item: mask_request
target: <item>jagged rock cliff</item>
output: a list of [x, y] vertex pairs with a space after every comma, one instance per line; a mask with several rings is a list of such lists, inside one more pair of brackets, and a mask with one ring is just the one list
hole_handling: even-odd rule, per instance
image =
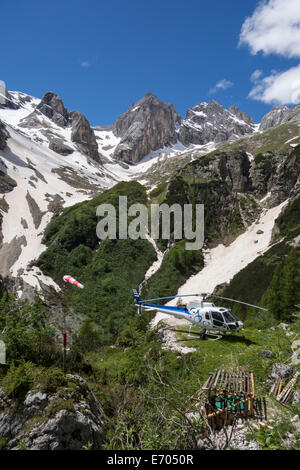
[[286, 106], [279, 106], [274, 108], [264, 116], [261, 122], [259, 129], [263, 131], [281, 124], [284, 116], [286, 112], [290, 109]]
[[282, 124], [287, 123], [292, 121], [300, 123], [300, 105], [289, 108], [286, 106], [279, 106], [274, 108], [265, 115], [262, 120], [260, 125], [259, 130], [263, 131], [277, 126]]
[[0, 150], [3, 150], [6, 146], [6, 142], [9, 136], [9, 135], [3, 123], [0, 120]]
[[70, 111], [69, 116], [72, 126], [72, 132], [71, 137], [72, 141], [76, 143], [81, 150], [93, 159], [100, 162], [98, 151], [98, 147], [95, 135], [88, 121], [83, 114], [77, 111]]
[[62, 99], [58, 95], [50, 91], [45, 93], [36, 109], [46, 116], [58, 125], [62, 127], [66, 126], [68, 122], [68, 113], [66, 109], [63, 104]]
[[201, 103], [193, 108], [188, 109], [186, 116], [179, 128], [178, 133], [179, 140], [185, 145], [195, 144], [202, 145], [211, 142], [219, 143], [228, 140], [237, 138], [254, 132], [254, 124], [252, 119], [244, 113], [241, 113], [236, 107], [232, 107], [228, 110], [214, 100], [209, 103]]
[[152, 150], [156, 150], [176, 143], [177, 140], [175, 130], [176, 124], [180, 119], [173, 105], [164, 103], [151, 93], [147, 93], [141, 100], [131, 106], [128, 111], [122, 114], [112, 127], [113, 132], [118, 137], [122, 138], [114, 153], [115, 158], [123, 161], [135, 163], [139, 161]]
[[31, 129], [42, 128], [42, 135], [48, 139], [50, 149], [64, 156], [69, 155], [75, 151], [66, 144], [64, 138], [60, 137], [57, 132], [49, 127], [43, 118], [45, 116], [58, 126], [65, 129], [71, 124], [71, 141], [75, 143], [79, 151], [87, 155], [95, 161], [100, 162], [96, 138], [94, 132], [85, 116], [81, 113], [77, 111], [68, 112], [63, 103], [62, 99], [55, 93], [49, 91], [44, 94], [42, 99], [33, 112], [20, 121], [19, 126], [23, 128], [27, 128]]
[[256, 156], [252, 164], [250, 173], [252, 184], [252, 189], [256, 196], [261, 197], [269, 192], [268, 206], [271, 207], [279, 204], [289, 197], [293, 196], [293, 191], [297, 193], [296, 186], [300, 176], [300, 147], [298, 146], [291, 152], [284, 155], [280, 153], [270, 152], [263, 153]]
[[101, 407], [93, 394], [89, 389], [84, 379], [74, 375], [68, 375], [69, 387], [61, 388], [55, 393], [44, 392], [38, 389], [29, 391], [21, 403], [16, 403], [0, 388], [0, 435], [2, 447], [11, 450], [25, 449], [30, 450], [82, 450], [84, 446], [91, 446], [95, 451], [102, 448], [103, 437], [104, 415]]

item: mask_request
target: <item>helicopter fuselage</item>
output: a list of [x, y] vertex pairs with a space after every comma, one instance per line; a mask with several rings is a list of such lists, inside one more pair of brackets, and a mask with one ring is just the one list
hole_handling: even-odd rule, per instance
[[150, 303], [142, 302], [139, 305], [147, 310], [153, 310], [164, 313], [169, 314], [178, 318], [183, 319], [206, 330], [213, 330], [223, 332], [238, 332], [243, 328], [243, 324], [229, 309], [217, 307], [211, 302], [191, 302], [185, 307], [178, 306], [156, 305]]

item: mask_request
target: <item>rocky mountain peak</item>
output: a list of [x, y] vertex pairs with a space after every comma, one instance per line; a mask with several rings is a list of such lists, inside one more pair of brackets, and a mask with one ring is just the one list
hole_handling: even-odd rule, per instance
[[281, 124], [286, 114], [288, 113], [289, 109], [287, 106], [277, 106], [267, 113], [263, 118], [261, 122], [260, 127], [259, 129], [263, 131]]
[[246, 113], [240, 112], [237, 107], [232, 107], [228, 110], [213, 99], [208, 103], [204, 102], [199, 104], [192, 108], [188, 109], [186, 116], [181, 125], [178, 131], [178, 138], [184, 145], [188, 146], [191, 144], [202, 145], [213, 141], [219, 143], [228, 140], [233, 140], [247, 134], [253, 133], [254, 129], [254, 125], [253, 120]]
[[121, 140], [115, 151], [114, 156], [119, 160], [135, 163], [139, 161], [152, 150], [156, 150], [173, 144], [177, 141], [175, 129], [176, 129], [176, 124], [180, 119], [173, 105], [164, 103], [152, 93], [148, 92], [142, 99], [135, 103], [124, 113], [117, 120], [112, 127], [113, 132], [117, 137], [121, 137]]
[[3, 107], [9, 108], [12, 109], [19, 109], [19, 105], [12, 99], [12, 97], [8, 91], [7, 91], [5, 82], [1, 80], [0, 81], [0, 108]]
[[274, 108], [266, 114], [263, 118], [260, 126], [260, 130], [263, 131], [277, 126], [283, 124], [287, 123], [292, 122], [300, 123], [300, 105], [297, 105], [290, 108], [286, 106], [278, 106]]
[[61, 127], [66, 126], [68, 122], [68, 114], [67, 110], [64, 106], [62, 99], [56, 94], [49, 91], [44, 94], [41, 101], [37, 107], [39, 111]]
[[79, 148], [85, 153], [93, 159], [99, 162], [100, 160], [98, 152], [98, 147], [96, 139], [94, 132], [91, 128], [89, 122], [83, 114], [79, 112], [74, 110], [69, 113], [68, 115], [70, 119], [72, 127], [71, 137], [72, 141], [76, 143]]
[[236, 116], [237, 116], [237, 118], [243, 121], [244, 121], [250, 125], [253, 125], [254, 123], [254, 122], [253, 118], [249, 117], [245, 112], [240, 112], [239, 108], [235, 106], [231, 106], [229, 109], [230, 112]]

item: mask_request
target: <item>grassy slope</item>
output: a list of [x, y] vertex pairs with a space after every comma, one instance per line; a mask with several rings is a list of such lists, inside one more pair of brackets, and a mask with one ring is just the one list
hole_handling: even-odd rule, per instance
[[108, 338], [118, 332], [126, 322], [129, 317], [135, 315], [136, 310], [134, 303], [131, 289], [138, 286], [144, 277], [145, 273], [156, 257], [155, 251], [150, 243], [145, 240], [104, 240], [99, 246], [99, 241], [96, 235], [96, 225], [99, 220], [96, 216], [96, 207], [102, 203], [109, 203], [118, 208], [118, 195], [128, 196], [128, 206], [134, 202], [147, 203], [147, 198], [144, 189], [138, 182], [120, 183], [113, 188], [90, 201], [82, 203], [65, 210], [63, 214], [53, 219], [46, 229], [45, 238], [48, 248], [40, 257], [37, 263], [44, 272], [51, 275], [61, 286], [63, 274], [70, 274], [85, 285], [83, 291], [67, 284], [63, 289], [63, 300], [68, 309], [73, 309], [77, 313], [87, 315], [104, 328]]

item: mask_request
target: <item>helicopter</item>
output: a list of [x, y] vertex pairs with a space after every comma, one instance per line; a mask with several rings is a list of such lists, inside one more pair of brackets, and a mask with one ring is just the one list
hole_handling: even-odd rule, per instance
[[[268, 309], [237, 300], [206, 293], [199, 294], [179, 295], [152, 299], [142, 300], [136, 289], [132, 289], [138, 309], [139, 316], [144, 308], [147, 311], [155, 311], [165, 313], [189, 321], [192, 325], [196, 325], [204, 329], [200, 334], [200, 339], [204, 340], [208, 334], [216, 335], [216, 333], [210, 333], [211, 331], [221, 333], [217, 338], [218, 340], [224, 334], [229, 332], [234, 333], [238, 332], [243, 329], [244, 323], [236, 317], [230, 308], [217, 307], [213, 302], [208, 302], [207, 299], [214, 298], [235, 302], [262, 310], [268, 311]], [[182, 306], [172, 306], [152, 304], [152, 302], [183, 297], [201, 297], [200, 301], [189, 301], [186, 307]]]

